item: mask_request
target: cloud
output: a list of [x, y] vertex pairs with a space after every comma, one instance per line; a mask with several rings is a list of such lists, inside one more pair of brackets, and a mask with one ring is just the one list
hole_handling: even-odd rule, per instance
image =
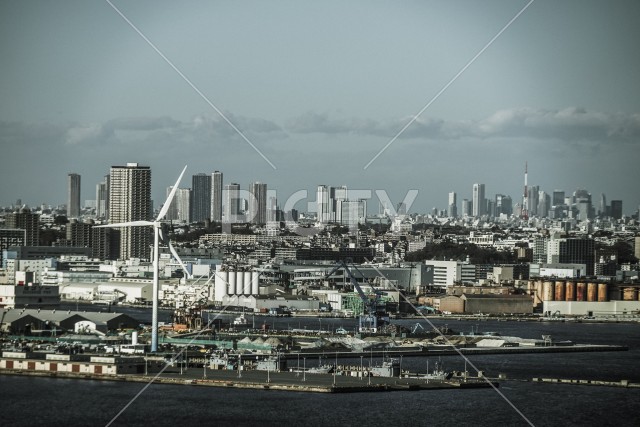
[[[471, 121], [447, 121], [424, 116], [417, 119], [401, 134], [400, 139], [425, 139], [452, 140], [464, 138], [513, 138], [556, 139], [572, 141], [591, 141], [602, 142], [610, 140], [621, 141], [633, 141], [640, 138], [640, 114], [590, 112], [582, 108], [571, 107], [560, 110], [549, 110], [524, 107], [500, 110], [481, 120]], [[368, 119], [331, 117], [326, 113], [308, 113], [288, 120], [285, 127], [289, 132], [304, 134], [359, 134], [392, 138], [412, 119], [408, 117], [386, 121], [376, 121]]]

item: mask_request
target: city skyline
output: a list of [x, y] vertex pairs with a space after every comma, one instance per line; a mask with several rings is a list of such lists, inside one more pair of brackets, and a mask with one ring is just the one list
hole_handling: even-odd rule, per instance
[[640, 38], [640, 4], [623, 0], [610, 7], [594, 1], [535, 1], [365, 170], [365, 166], [528, 2], [435, 2], [403, 4], [361, 2], [212, 4], [204, 1], [191, 8], [169, 2], [113, 3], [274, 165], [275, 169], [245, 141], [108, 4], [76, 2], [5, 2], [0, 5], [1, 88], [4, 102], [0, 106], [0, 178], [9, 185], [0, 186], [0, 205], [9, 206], [19, 198], [29, 205], [62, 203], [66, 198], [65, 178], [72, 171], [83, 177], [81, 201], [94, 199], [93, 190], [113, 165], [137, 162], [154, 170], [153, 199], [160, 202], [180, 165], [189, 164], [189, 174], [219, 170], [244, 186], [260, 180], [279, 192], [279, 202], [302, 188], [314, 195], [318, 184], [387, 191], [396, 205], [410, 189], [420, 190], [411, 212], [430, 212], [434, 206], [444, 210], [448, 192], [455, 191], [459, 200], [472, 199], [470, 184], [485, 183], [487, 195], [504, 194], [521, 204], [524, 163], [529, 163], [529, 184], [550, 193], [559, 187], [568, 193], [584, 187], [597, 199], [602, 192], [611, 200], [623, 200], [624, 215], [634, 213], [640, 203], [639, 182], [640, 88], [635, 82], [640, 66], [634, 41]]

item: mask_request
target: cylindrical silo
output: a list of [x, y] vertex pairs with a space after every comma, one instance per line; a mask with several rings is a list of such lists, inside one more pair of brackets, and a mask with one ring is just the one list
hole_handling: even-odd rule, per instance
[[592, 302], [598, 301], [597, 300], [597, 284], [595, 283], [588, 283], [587, 286], [587, 301]]
[[251, 294], [256, 296], [259, 295], [259, 272], [254, 270], [253, 272], [252, 270], [251, 289]]
[[251, 278], [252, 276], [251, 271], [245, 271], [244, 274], [244, 287], [243, 291], [244, 295], [251, 295]]
[[574, 301], [575, 299], [575, 282], [571, 281], [567, 281], [565, 287], [565, 301]]
[[243, 271], [239, 269], [236, 273], [236, 295], [242, 295], [244, 291], [244, 273]]
[[555, 301], [564, 301], [565, 299], [565, 282], [563, 281], [556, 281], [555, 284]]
[[543, 284], [543, 289], [542, 300], [545, 301], [552, 301], [554, 297], [554, 289], [553, 282], [549, 281], [545, 281]]
[[236, 295], [236, 271], [230, 269], [229, 273], [229, 277], [228, 281], [229, 285], [229, 290], [228, 295]]
[[604, 302], [608, 301], [608, 285], [605, 283], [601, 283], [599, 284], [598, 285], [598, 299], [597, 297], [598, 302]]
[[582, 282], [578, 282], [576, 286], [576, 301], [586, 301], [586, 287], [587, 289], [586, 283]]
[[222, 301], [224, 296], [227, 296], [229, 272], [221, 269], [216, 269], [215, 275], [214, 290], [214, 300], [220, 302]]

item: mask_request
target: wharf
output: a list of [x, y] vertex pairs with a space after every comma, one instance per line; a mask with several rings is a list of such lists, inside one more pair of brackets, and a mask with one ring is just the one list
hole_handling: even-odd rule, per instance
[[404, 391], [469, 389], [497, 387], [499, 383], [475, 379], [468, 381], [440, 381], [410, 378], [362, 377], [355, 377], [327, 374], [316, 374], [293, 372], [245, 371], [239, 376], [237, 371], [211, 370], [190, 368], [182, 374], [178, 372], [165, 372], [161, 374], [96, 375], [82, 374], [77, 374], [66, 372], [33, 372], [13, 370], [1, 370], [1, 374], [78, 379], [137, 382], [164, 384], [233, 388], [259, 390], [271, 390], [301, 392], [330, 393], [377, 392]]

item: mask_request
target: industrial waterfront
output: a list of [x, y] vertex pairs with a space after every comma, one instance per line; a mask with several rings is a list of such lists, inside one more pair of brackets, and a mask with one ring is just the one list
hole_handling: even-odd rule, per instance
[[[263, 385], [262, 391], [231, 388], [198, 387], [197, 381], [204, 377], [202, 369], [188, 368], [176, 385], [152, 384], [118, 419], [115, 425], [172, 424], [179, 421], [227, 425], [276, 425], [287, 423], [358, 425], [365, 423], [391, 422], [395, 425], [441, 425], [462, 424], [487, 425], [522, 425], [524, 421], [495, 390], [417, 390], [388, 393], [354, 393], [344, 394], [292, 393], [270, 389], [266, 372], [254, 372], [254, 383]], [[616, 382], [622, 380], [640, 383], [640, 373], [636, 367], [640, 352], [640, 324], [630, 323], [508, 322], [493, 320], [431, 319], [432, 323], [466, 334], [490, 332], [506, 336], [533, 338], [548, 334], [560, 341], [570, 340], [575, 343], [628, 346], [628, 351], [597, 352], [470, 355], [469, 361], [491, 378], [502, 376], [499, 390], [535, 425], [637, 425], [640, 406], [640, 389], [593, 385], [535, 383], [533, 378], [551, 378]], [[26, 402], [39, 407], [38, 414], [26, 418], [18, 405], [6, 405], [4, 419], [15, 425], [65, 425], [107, 424], [145, 384], [137, 383], [49, 378], [2, 376], [2, 398], [4, 402]], [[425, 371], [439, 361], [448, 370], [465, 370], [465, 361], [457, 355], [434, 357], [405, 357], [403, 368], [415, 372]], [[319, 324], [319, 319], [267, 318], [275, 330]], [[353, 319], [321, 318], [323, 328], [349, 328]], [[348, 385], [348, 381], [366, 383], [367, 379], [326, 376], [326, 382]], [[293, 384], [304, 384], [310, 377], [288, 373]], [[329, 362], [338, 357], [337, 364], [354, 363], [338, 355], [326, 354]], [[321, 360], [309, 357], [305, 363], [309, 366], [321, 364]], [[393, 321], [408, 325], [416, 323], [415, 319]], [[95, 414], [87, 422], [86, 413]], [[229, 380], [238, 373], [230, 372]], [[422, 319], [425, 329], [430, 326]]]

